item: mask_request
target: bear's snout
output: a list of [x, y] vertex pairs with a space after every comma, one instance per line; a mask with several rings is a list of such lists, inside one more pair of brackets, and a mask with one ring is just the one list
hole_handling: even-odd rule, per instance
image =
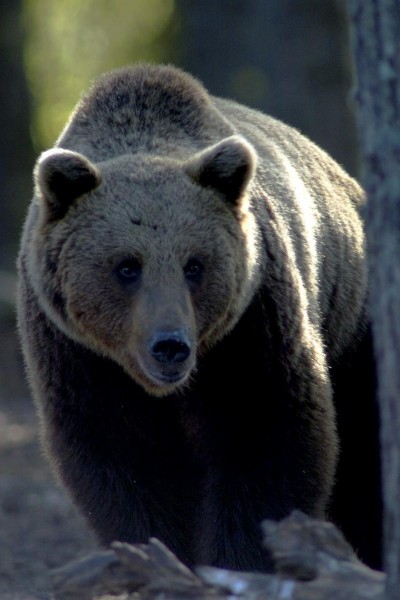
[[155, 332], [150, 341], [149, 346], [149, 351], [152, 357], [159, 363], [167, 365], [172, 365], [182, 363], [190, 356], [191, 348], [191, 343], [185, 331], [181, 329], [171, 331], [159, 331]]

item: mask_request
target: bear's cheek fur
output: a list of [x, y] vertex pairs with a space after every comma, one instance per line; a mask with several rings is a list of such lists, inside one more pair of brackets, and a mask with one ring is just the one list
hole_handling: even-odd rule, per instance
[[221, 243], [210, 267], [211, 271], [206, 280], [205, 287], [194, 300], [196, 318], [198, 325], [198, 352], [202, 353], [213, 346], [233, 329], [245, 310], [253, 293], [248, 280], [248, 273], [246, 261], [243, 257], [242, 242], [233, 245], [225, 243]]
[[106, 295], [103, 290], [87, 289], [86, 293], [75, 288], [70, 290], [69, 286], [65, 286], [65, 292], [68, 323], [71, 333], [78, 336], [85, 345], [104, 355], [110, 356], [116, 352], [118, 348], [124, 346], [128, 337], [128, 324], [125, 322], [131, 308], [111, 295]]

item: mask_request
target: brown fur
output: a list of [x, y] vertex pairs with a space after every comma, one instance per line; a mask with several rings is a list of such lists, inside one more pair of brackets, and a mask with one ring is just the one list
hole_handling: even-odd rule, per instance
[[[29, 375], [42, 418], [46, 444], [61, 476], [104, 542], [117, 537], [140, 542], [149, 535], [160, 535], [188, 564], [201, 561], [236, 568], [265, 568], [260, 552], [250, 544], [251, 533], [263, 517], [279, 518], [295, 507], [322, 516], [334, 482], [337, 446], [329, 371], [361, 338], [365, 328], [366, 278], [363, 233], [359, 210], [363, 202], [362, 190], [327, 155], [295, 131], [273, 119], [229, 101], [211, 97], [198, 82], [175, 68], [143, 65], [106, 74], [81, 101], [54, 149], [44, 154], [35, 170], [36, 190], [25, 228], [20, 259], [19, 321]], [[153, 415], [154, 436], [168, 436], [153, 457], [151, 423], [145, 417], [151, 405], [156, 415], [164, 413], [160, 403], [170, 405], [165, 431]], [[171, 478], [156, 492], [150, 474], [171, 452]], [[127, 445], [125, 424], [110, 416], [125, 384], [125, 423], [130, 423], [132, 439]], [[115, 391], [107, 396], [104, 375], [112, 368]], [[183, 502], [181, 522], [175, 524], [172, 507]], [[98, 488], [106, 495], [104, 510], [93, 499]], [[227, 493], [233, 494], [232, 509], [223, 514]], [[238, 519], [237, 533], [231, 533], [227, 518]], [[240, 457], [235, 447], [240, 438], [245, 447]], [[241, 503], [244, 490], [248, 490], [248, 509]], [[69, 359], [76, 376], [68, 380]], [[97, 360], [97, 376], [88, 377]], [[248, 395], [237, 403], [233, 393]], [[83, 421], [91, 432], [87, 432], [80, 434]], [[103, 458], [95, 459], [98, 444]], [[168, 359], [172, 347], [176, 361]], [[260, 460], [268, 466], [254, 468]]]

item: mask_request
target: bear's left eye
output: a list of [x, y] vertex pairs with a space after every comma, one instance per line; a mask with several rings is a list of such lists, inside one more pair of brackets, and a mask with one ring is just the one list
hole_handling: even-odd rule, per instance
[[200, 260], [196, 258], [190, 258], [187, 262], [184, 268], [184, 274], [186, 279], [191, 282], [199, 283], [202, 277], [204, 269], [204, 266]]

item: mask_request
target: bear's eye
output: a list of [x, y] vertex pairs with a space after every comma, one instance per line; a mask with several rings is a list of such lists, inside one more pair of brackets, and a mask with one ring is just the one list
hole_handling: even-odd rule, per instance
[[195, 258], [190, 258], [186, 264], [184, 268], [184, 274], [186, 279], [191, 282], [199, 283], [203, 275], [204, 267], [202, 263], [199, 259]]
[[137, 259], [133, 258], [127, 258], [120, 262], [116, 268], [116, 273], [121, 282], [126, 283], [133, 283], [137, 281], [141, 273], [141, 264]]

